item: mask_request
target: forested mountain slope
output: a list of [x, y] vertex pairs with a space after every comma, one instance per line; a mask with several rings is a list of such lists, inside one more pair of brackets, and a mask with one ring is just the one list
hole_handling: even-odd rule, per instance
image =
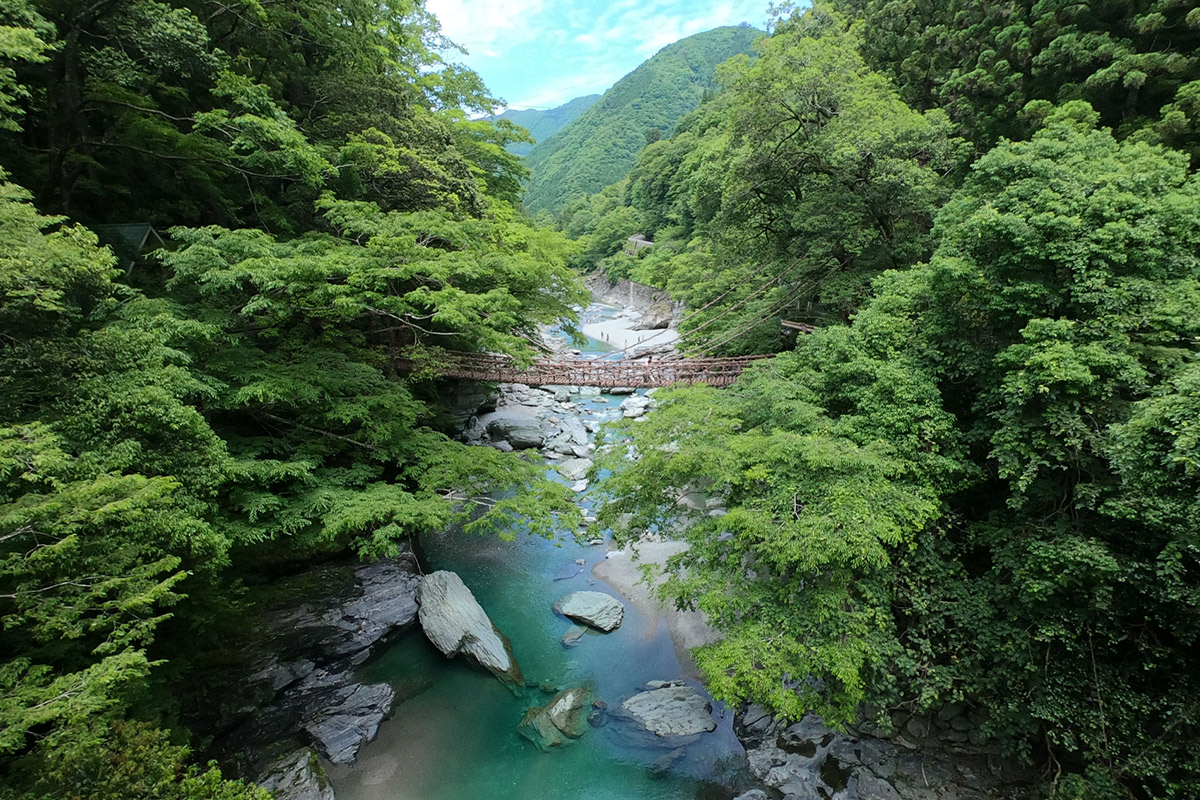
[[527, 109], [509, 110], [491, 119], [498, 120], [506, 120], [524, 128], [529, 132], [534, 142], [515, 142], [508, 145], [508, 150], [516, 155], [525, 156], [531, 152], [537, 143], [545, 141], [585, 112], [599, 100], [602, 95], [590, 95], [574, 99], [558, 107], [549, 110]]
[[544, 209], [556, 214], [568, 199], [595, 192], [625, 176], [649, 138], [669, 136], [679, 118], [698, 106], [706, 90], [711, 90], [715, 67], [735, 55], [749, 53], [761, 31], [748, 27], [724, 27], [689, 37], [666, 47], [611, 88], [587, 112], [550, 139], [539, 143], [525, 160], [531, 174], [523, 199], [525, 210], [532, 215]]

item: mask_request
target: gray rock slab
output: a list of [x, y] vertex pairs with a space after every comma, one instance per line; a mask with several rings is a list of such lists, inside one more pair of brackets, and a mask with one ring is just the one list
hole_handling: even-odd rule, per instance
[[568, 594], [553, 602], [554, 611], [576, 621], [584, 623], [601, 631], [610, 632], [620, 626], [624, 615], [624, 605], [612, 596], [600, 592], [588, 591], [580, 591]]
[[447, 571], [438, 571], [425, 576], [421, 586], [419, 620], [426, 637], [447, 657], [462, 655], [467, 656], [491, 672], [502, 681], [518, 686], [523, 684], [524, 680], [507, 639], [498, 630], [458, 575]]
[[321, 710], [305, 723], [304, 728], [311, 738], [315, 748], [334, 764], [347, 765], [355, 763], [360, 748], [375, 738], [380, 725], [390, 711], [394, 696], [392, 688], [386, 684], [358, 685], [340, 704]]
[[637, 694], [622, 703], [621, 710], [624, 715], [634, 720], [651, 732], [660, 737], [685, 737], [713, 731], [717, 726], [711, 715], [711, 704], [692, 687], [687, 685], [651, 690]]
[[556, 465], [555, 469], [566, 479], [572, 481], [583, 479], [594, 464], [590, 459], [577, 457], [566, 460]]
[[536, 448], [540, 446], [546, 437], [548, 423], [544, 415], [535, 410], [520, 406], [505, 406], [494, 412], [481, 416], [480, 421], [493, 439], [505, 439], [515, 448], [520, 449]]

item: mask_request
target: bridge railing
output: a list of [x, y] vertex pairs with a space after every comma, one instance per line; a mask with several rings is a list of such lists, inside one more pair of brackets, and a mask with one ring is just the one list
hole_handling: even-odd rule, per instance
[[624, 360], [578, 359], [541, 359], [522, 369], [510, 356], [496, 354], [442, 353], [424, 355], [419, 359], [401, 357], [397, 361], [398, 368], [407, 370], [428, 369], [440, 376], [493, 382], [522, 383], [529, 385], [573, 385], [612, 388], [620, 387], [645, 388], [675, 384], [705, 384], [715, 386], [730, 386], [750, 363], [765, 356], [748, 356], [729, 358], [653, 358]]

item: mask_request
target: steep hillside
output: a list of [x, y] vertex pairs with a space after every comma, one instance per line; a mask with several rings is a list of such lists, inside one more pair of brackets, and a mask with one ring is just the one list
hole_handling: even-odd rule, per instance
[[705, 90], [712, 85], [715, 66], [738, 54], [752, 52], [752, 42], [763, 33], [751, 27], [722, 27], [684, 39], [665, 48], [609, 89], [595, 105], [556, 135], [536, 146], [526, 159], [532, 173], [524, 198], [525, 209], [532, 214], [545, 208], [556, 213], [572, 197], [594, 193], [622, 178], [636, 162], [637, 156], [647, 143], [647, 130], [656, 129], [664, 138], [670, 135], [677, 120], [698, 106]]
[[[561, 106], [548, 110], [529, 109], [517, 110], [510, 110], [498, 115], [493, 119], [506, 119], [529, 130], [536, 143], [544, 142], [560, 130], [583, 114], [600, 99], [602, 95], [589, 95], [574, 99]], [[513, 143], [507, 149], [516, 155], [527, 156], [536, 145], [527, 143]]]

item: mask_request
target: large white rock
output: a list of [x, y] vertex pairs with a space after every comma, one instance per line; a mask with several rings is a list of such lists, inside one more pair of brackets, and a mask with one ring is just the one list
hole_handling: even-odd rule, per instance
[[512, 653], [509, 641], [498, 630], [458, 575], [447, 571], [438, 571], [424, 577], [419, 594], [419, 621], [428, 639], [444, 654], [450, 657], [462, 654], [469, 657], [504, 681], [519, 686], [524, 683], [522, 673]]
[[681, 737], [710, 732], [716, 729], [716, 724], [711, 715], [711, 704], [689, 686], [684, 685], [657, 689], [639, 693], [625, 701], [620, 707], [622, 712], [659, 737], [677, 736]]
[[619, 627], [623, 619], [624, 605], [612, 596], [600, 592], [588, 591], [579, 591], [563, 596], [554, 602], [553, 610], [571, 619], [581, 622], [605, 632], [611, 631]]

